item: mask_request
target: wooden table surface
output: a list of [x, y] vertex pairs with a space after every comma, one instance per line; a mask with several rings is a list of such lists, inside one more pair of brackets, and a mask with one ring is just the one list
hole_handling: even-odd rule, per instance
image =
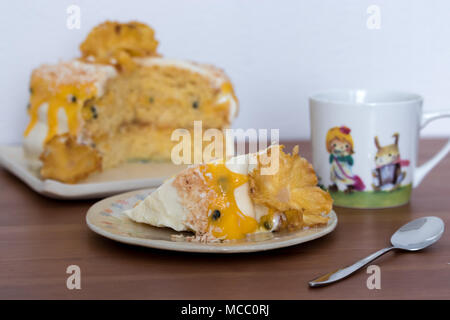
[[[390, 252], [373, 263], [381, 267], [381, 290], [369, 290], [365, 284], [369, 276], [364, 268], [350, 278], [328, 287], [311, 289], [307, 286], [307, 281], [337, 267], [347, 265], [389, 244], [390, 236], [398, 227], [415, 218], [430, 215], [439, 216], [450, 226], [450, 157], [446, 157], [413, 193], [411, 203], [400, 208], [379, 210], [362, 210], [335, 208], [339, 219], [337, 229], [327, 236], [304, 244], [268, 252], [228, 255], [194, 254], [171, 252], [131, 246], [109, 240], [91, 232], [85, 224], [85, 214], [94, 201], [65, 201], [50, 199], [35, 193], [7, 171], [0, 168], [0, 299], [73, 299], [301, 299], [450, 299], [450, 231], [445, 232], [440, 241], [424, 251], [414, 253]], [[81, 290], [68, 290], [66, 286], [66, 267], [77, 264], [81, 269]], [[420, 160], [426, 159], [444, 144], [444, 140], [424, 140], [420, 146]], [[308, 160], [311, 156], [309, 143], [301, 142], [301, 152]]]

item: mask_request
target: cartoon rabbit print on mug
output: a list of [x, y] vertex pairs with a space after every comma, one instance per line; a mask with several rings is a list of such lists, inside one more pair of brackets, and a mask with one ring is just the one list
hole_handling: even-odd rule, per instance
[[374, 139], [377, 150], [375, 157], [375, 164], [376, 166], [372, 173], [374, 180], [372, 186], [374, 190], [390, 191], [399, 187], [406, 176], [406, 171], [402, 171], [402, 167], [409, 166], [409, 160], [401, 159], [398, 141], [399, 143], [399, 134], [395, 132], [393, 136], [394, 140], [394, 143], [386, 146], [381, 146], [377, 135]]
[[334, 127], [329, 130], [326, 137], [326, 148], [330, 155], [329, 157], [330, 169], [330, 179], [332, 183], [329, 187], [329, 191], [342, 191], [348, 193], [355, 191], [361, 191], [365, 189], [365, 186], [362, 180], [359, 176], [352, 173], [352, 169], [354, 162], [352, 155], [354, 154], [354, 144], [350, 128], [343, 126], [338, 127]]

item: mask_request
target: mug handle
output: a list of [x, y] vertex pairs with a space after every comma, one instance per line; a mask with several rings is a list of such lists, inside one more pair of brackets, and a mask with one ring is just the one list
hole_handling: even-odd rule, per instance
[[[420, 166], [415, 168], [414, 172], [413, 187], [417, 187], [422, 181], [425, 176], [445, 157], [450, 150], [450, 138], [446, 145], [436, 154], [430, 159], [426, 162]], [[450, 117], [450, 110], [446, 110], [444, 111], [438, 111], [424, 112], [422, 116], [421, 123], [421, 130], [428, 124], [433, 121], [437, 119], [446, 117]]]

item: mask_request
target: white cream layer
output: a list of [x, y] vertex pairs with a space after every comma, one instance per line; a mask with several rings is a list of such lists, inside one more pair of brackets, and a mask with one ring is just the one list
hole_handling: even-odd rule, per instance
[[[33, 128], [25, 138], [23, 142], [24, 152], [26, 158], [29, 166], [32, 170], [36, 170], [40, 168], [42, 164], [40, 158], [44, 148], [44, 142], [48, 132], [47, 115], [48, 107], [48, 103], [43, 103], [38, 109], [38, 120]], [[65, 133], [69, 131], [68, 126], [68, 122], [67, 115], [64, 108], [60, 108], [57, 113], [58, 123], [58, 134]]]
[[128, 217], [134, 221], [141, 223], [144, 223], [159, 227], [168, 227], [178, 231], [187, 231], [188, 229], [185, 224], [189, 212], [181, 204], [177, 191], [172, 185], [173, 178], [167, 181], [134, 208], [124, 212]]

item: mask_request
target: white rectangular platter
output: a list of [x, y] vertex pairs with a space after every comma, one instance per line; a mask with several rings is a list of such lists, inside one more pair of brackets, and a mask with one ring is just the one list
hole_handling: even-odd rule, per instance
[[73, 184], [62, 183], [57, 181], [48, 179], [44, 180], [40, 178], [38, 172], [34, 172], [28, 168], [23, 152], [22, 146], [0, 146], [0, 164], [6, 169], [16, 176], [29, 186], [33, 190], [41, 194], [52, 198], [65, 199], [81, 199], [100, 198], [127, 191], [158, 186], [165, 180], [186, 167], [182, 165], [175, 165], [171, 163], [127, 163], [115, 168], [106, 170], [100, 173], [95, 173], [79, 183]]

